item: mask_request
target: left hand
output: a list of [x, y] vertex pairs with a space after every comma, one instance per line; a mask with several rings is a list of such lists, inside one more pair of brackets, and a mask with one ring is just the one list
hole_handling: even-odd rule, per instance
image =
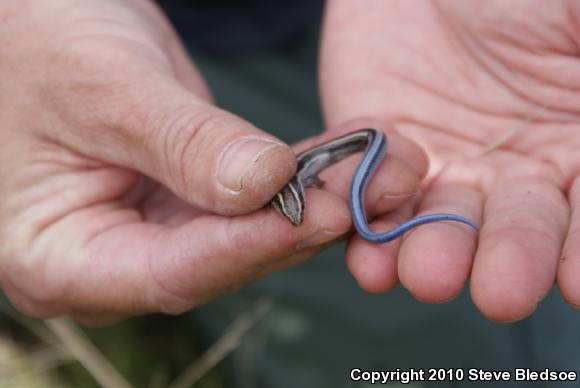
[[[577, 57], [580, 38], [580, 3], [572, 1], [545, 2], [461, 1], [428, 2], [390, 1], [343, 2], [330, 0], [327, 6], [321, 55], [321, 94], [328, 128], [360, 126], [361, 118], [371, 119], [370, 123], [392, 123], [407, 137], [417, 142], [427, 150], [431, 165], [417, 209], [419, 213], [451, 212], [469, 217], [482, 227], [479, 236], [462, 225], [442, 222], [420, 227], [401, 241], [382, 245], [372, 245], [355, 236], [349, 242], [346, 262], [362, 288], [375, 292], [387, 291], [399, 280], [419, 300], [436, 304], [457, 296], [470, 276], [472, 299], [487, 318], [499, 321], [513, 321], [531, 314], [556, 280], [565, 299], [574, 306], [580, 306], [580, 137], [578, 130], [580, 68]], [[409, 205], [394, 215], [375, 208], [374, 230], [384, 230], [415, 214]], [[495, 145], [507, 132], [513, 135]]]

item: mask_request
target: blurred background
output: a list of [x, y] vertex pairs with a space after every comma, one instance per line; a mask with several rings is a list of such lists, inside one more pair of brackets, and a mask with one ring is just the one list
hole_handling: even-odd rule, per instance
[[[513, 324], [496, 324], [488, 321], [475, 309], [466, 291], [453, 301], [439, 305], [426, 305], [414, 300], [401, 286], [386, 295], [371, 295], [361, 290], [346, 269], [343, 259], [344, 245], [339, 245], [296, 267], [270, 276], [237, 292], [180, 316], [152, 316], [132, 318], [111, 326], [99, 328], [82, 327], [66, 319], [38, 320], [28, 318], [15, 311], [5, 299], [0, 306], [0, 387], [120, 387], [183, 388], [192, 386], [209, 388], [228, 387], [244, 388], [265, 387], [287, 388], [365, 387], [364, 383], [352, 383], [348, 378], [351, 368], [390, 370], [410, 368], [480, 368], [503, 370], [517, 367], [565, 369], [573, 370], [580, 366], [580, 314], [564, 304], [556, 289], [545, 299], [532, 317]], [[319, 132], [323, 129], [316, 89], [316, 60], [322, 1], [193, 1], [159, 0], [182, 36], [195, 62], [207, 80], [218, 105], [243, 117], [291, 144]], [[453, 387], [463, 385], [445, 382], [428, 386]], [[415, 388], [427, 385], [408, 384]]]

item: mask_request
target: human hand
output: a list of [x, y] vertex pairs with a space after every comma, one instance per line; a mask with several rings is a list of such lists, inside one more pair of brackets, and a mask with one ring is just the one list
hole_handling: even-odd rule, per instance
[[[464, 215], [482, 226], [479, 238], [468, 228], [450, 223], [434, 223], [416, 229], [401, 242], [373, 246], [356, 237], [351, 240], [347, 252], [347, 264], [362, 288], [375, 292], [386, 291], [400, 281], [419, 300], [436, 304], [457, 296], [470, 276], [472, 298], [484, 315], [493, 320], [508, 321], [520, 319], [531, 314], [556, 280], [565, 299], [574, 306], [580, 306], [580, 163], [578, 125], [578, 53], [580, 5], [573, 1], [545, 2], [539, 1], [513, 2], [443, 1], [433, 2], [385, 1], [349, 2], [331, 1], [327, 4], [321, 56], [321, 91], [327, 127], [335, 128], [359, 118], [393, 123], [401, 133], [417, 142], [427, 150], [431, 165], [418, 209], [419, 213], [449, 212]], [[373, 224], [376, 230], [383, 230], [412, 215], [409, 205], [394, 215], [371, 209], [378, 216]]]
[[0, 274], [0, 282], [7, 295], [20, 310], [36, 317], [69, 314], [85, 322], [104, 323], [124, 315], [151, 312], [177, 313], [311, 255], [320, 245], [345, 233], [350, 228], [350, 216], [339, 199], [326, 192], [312, 192], [303, 227], [295, 228], [273, 211], [260, 211], [244, 216], [230, 217], [260, 209], [295, 173], [295, 156], [289, 147], [245, 121], [212, 105], [206, 86], [185, 53], [169, 24], [152, 3], [142, 0], [68, 0], [40, 1], [28, 0], [0, 4]]

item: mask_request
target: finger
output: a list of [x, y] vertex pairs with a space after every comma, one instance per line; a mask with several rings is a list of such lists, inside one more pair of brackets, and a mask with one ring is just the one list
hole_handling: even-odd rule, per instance
[[9, 279], [3, 279], [2, 284], [2, 289], [4, 293], [10, 301], [12, 305], [16, 307], [21, 313], [34, 318], [42, 318], [55, 316], [63, 313], [64, 311], [63, 306], [49, 306], [40, 299], [36, 300], [23, 292]]
[[421, 178], [427, 174], [429, 167], [429, 161], [427, 155], [423, 149], [414, 142], [398, 133], [396, 127], [389, 123], [368, 117], [370, 118], [358, 118], [347, 121], [338, 126], [337, 132], [349, 132], [364, 128], [374, 128], [386, 134], [387, 140], [387, 153], [395, 156], [406, 163], [415, 170], [416, 174]]
[[543, 298], [550, 289], [555, 279], [557, 264], [568, 223], [569, 211], [567, 203], [561, 192], [552, 183], [539, 179], [528, 178], [516, 180], [504, 181], [491, 192], [486, 203], [484, 216], [485, 224], [480, 234], [480, 241], [472, 272], [471, 293], [475, 303], [485, 316], [493, 320], [502, 321], [513, 321], [525, 317], [534, 311], [539, 300]]
[[[261, 207], [271, 199], [291, 178], [295, 171], [295, 155], [287, 145], [244, 120], [212, 105], [180, 85], [168, 75], [152, 73], [149, 79], [128, 77], [124, 82], [112, 80], [110, 88], [115, 96], [116, 105], [110, 104], [100, 107], [88, 115], [88, 106], [78, 107], [87, 114], [81, 124], [72, 125], [56, 134], [59, 142], [65, 142], [69, 147], [95, 159], [137, 170], [164, 184], [180, 197], [199, 208], [209, 211], [228, 215], [246, 213]], [[111, 96], [92, 96], [109, 100]], [[88, 105], [93, 100], [89, 99], [80, 103]]]
[[301, 152], [307, 149], [347, 133], [365, 128], [374, 128], [386, 134], [388, 143], [386, 153], [390, 156], [394, 156], [405, 163], [414, 170], [416, 175], [420, 178], [425, 176], [429, 167], [429, 161], [427, 156], [423, 149], [414, 142], [398, 133], [395, 127], [383, 121], [373, 119], [359, 118], [347, 122], [331, 130], [325, 131], [322, 135], [300, 142], [296, 147], [297, 151]]
[[[365, 198], [365, 202], [367, 213], [370, 218], [377, 214], [382, 214], [396, 208], [413, 197], [418, 192], [420, 183], [415, 171], [404, 162], [394, 156], [387, 155], [383, 160], [372, 179], [366, 191]], [[358, 155], [356, 157], [350, 158], [330, 167], [319, 175], [324, 182], [324, 189], [330, 191], [347, 200], [352, 179], [361, 157], [362, 156]]]
[[[452, 222], [436, 222], [421, 226], [407, 233], [404, 239], [399, 252], [399, 277], [403, 285], [419, 300], [430, 303], [440, 303], [451, 299], [460, 293], [471, 269], [472, 259], [475, 253], [477, 238], [477, 232], [465, 225]], [[457, 184], [439, 184], [433, 186], [425, 195], [421, 203], [419, 214], [449, 213], [461, 215], [480, 224], [483, 203], [481, 193], [472, 188]]]
[[570, 224], [560, 259], [557, 276], [557, 281], [563, 297], [568, 303], [580, 309], [580, 178], [576, 178], [571, 187], [569, 194], [569, 202], [572, 210]]
[[[425, 173], [428, 166], [426, 155], [417, 145], [393, 132], [393, 127], [375, 120], [365, 119], [357, 119], [342, 125], [336, 132], [341, 133], [367, 127], [372, 127], [384, 131], [389, 131], [387, 152], [379, 168], [370, 182], [365, 200], [367, 211], [370, 217], [376, 214], [381, 214], [397, 207], [416, 193], [419, 187], [419, 180]], [[324, 188], [335, 193], [343, 198], [347, 199], [351, 180], [354, 173], [363, 155], [354, 155], [324, 170], [320, 175], [321, 179], [326, 182]], [[297, 148], [303, 150], [320, 143], [329, 140], [329, 136], [335, 136], [335, 131], [325, 133], [319, 137], [300, 144]]]
[[[359, 235], [355, 233], [349, 240], [346, 252], [346, 261], [348, 269], [355, 278], [362, 289], [372, 293], [386, 292], [392, 289], [398, 283], [398, 265], [397, 261], [401, 238], [386, 244], [373, 244], [366, 241]], [[413, 207], [411, 201], [390, 213], [374, 220], [370, 225], [372, 231], [382, 231], [389, 230], [410, 218], [413, 212]]]
[[75, 290], [74, 299], [69, 300], [70, 307], [82, 304], [82, 309], [103, 311], [113, 314], [129, 314], [157, 311], [174, 313], [182, 311], [233, 290], [274, 270], [283, 267], [286, 260], [289, 265], [294, 263], [292, 256], [302, 250], [313, 250], [327, 242], [338, 238], [347, 232], [351, 226], [348, 208], [344, 202], [331, 194], [315, 190], [308, 190], [309, 205], [306, 210], [304, 222], [299, 228], [294, 227], [274, 210], [264, 210], [248, 215], [230, 218], [212, 215], [198, 218], [193, 222], [174, 228], [167, 228], [139, 223], [123, 225], [109, 230], [93, 238], [87, 247], [88, 259], [78, 267], [77, 275], [68, 287]]

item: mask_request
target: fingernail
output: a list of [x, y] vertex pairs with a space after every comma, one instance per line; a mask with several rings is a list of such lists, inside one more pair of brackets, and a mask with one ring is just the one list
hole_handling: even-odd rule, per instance
[[320, 230], [300, 241], [297, 245], [298, 250], [312, 247], [320, 245], [339, 238], [342, 234], [334, 232]]
[[247, 138], [238, 139], [229, 144], [224, 150], [218, 162], [217, 177], [218, 182], [223, 189], [231, 194], [237, 194], [241, 192], [244, 179], [253, 166], [267, 153], [273, 149], [279, 147], [284, 147], [284, 144], [258, 137], [245, 137]]

